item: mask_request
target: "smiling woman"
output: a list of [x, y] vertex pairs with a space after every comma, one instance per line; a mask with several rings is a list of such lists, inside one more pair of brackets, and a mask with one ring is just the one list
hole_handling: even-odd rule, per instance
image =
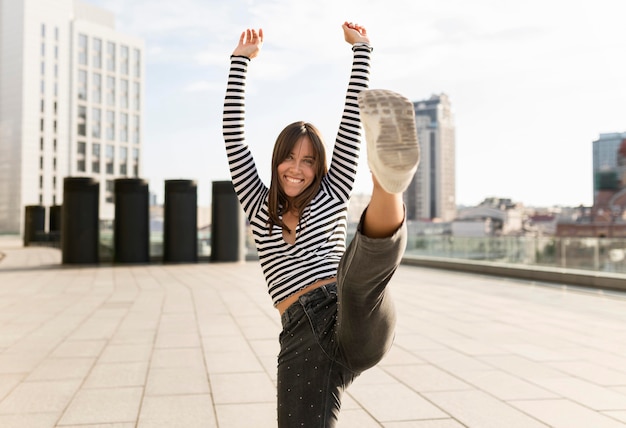
[[[245, 79], [251, 59], [259, 54], [263, 41], [263, 32], [250, 29], [243, 32], [232, 56], [223, 114], [223, 133], [234, 188], [250, 223], [270, 295], [281, 316], [283, 330], [279, 338], [281, 349], [278, 358], [278, 427], [308, 426], [333, 427], [337, 422], [342, 392], [361, 372], [377, 364], [391, 346], [395, 323], [395, 309], [385, 289], [401, 259], [406, 242], [406, 228], [402, 195], [418, 167], [419, 151], [412, 103], [398, 94], [384, 90], [368, 90], [371, 48], [365, 27], [347, 22], [342, 26], [345, 40], [352, 46], [353, 62], [340, 125], [334, 144], [330, 169], [326, 165], [325, 150], [321, 135], [312, 124], [301, 121], [292, 123], [283, 129], [275, 142], [272, 159], [272, 178], [269, 188], [261, 181], [244, 133], [245, 101]], [[347, 207], [357, 172], [362, 118], [366, 135], [369, 164], [373, 178], [372, 198], [350, 245], [346, 249]]]

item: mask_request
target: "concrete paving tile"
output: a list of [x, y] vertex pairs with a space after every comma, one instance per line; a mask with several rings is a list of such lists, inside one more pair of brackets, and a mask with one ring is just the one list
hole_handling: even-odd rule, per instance
[[78, 425], [57, 425], [57, 427], [68, 428], [136, 428], [136, 424], [134, 423], [110, 423], [100, 424]]
[[545, 347], [529, 343], [518, 343], [520, 344], [508, 345], [502, 345], [511, 353], [526, 358], [532, 361], [552, 362], [553, 361], [566, 361], [574, 359], [566, 353], [562, 353]]
[[275, 428], [277, 425], [276, 403], [248, 403], [235, 405], [227, 404], [216, 405], [217, 419], [220, 427], [244, 427], [267, 428]]
[[263, 367], [257, 357], [251, 352], [244, 353], [235, 351], [231, 352], [210, 352], [205, 354], [206, 365], [210, 373], [231, 373], [254, 372], [262, 371]]
[[70, 401], [81, 383], [81, 380], [71, 380], [69, 381], [33, 382], [21, 383], [12, 390], [0, 403], [0, 414], [14, 414], [18, 413], [22, 414], [35, 413], [61, 413]]
[[199, 326], [201, 336], [238, 336], [242, 334], [242, 332], [232, 316], [228, 314], [219, 314], [206, 317], [199, 322]]
[[595, 410], [626, 410], [626, 395], [615, 391], [608, 388], [599, 386], [581, 379], [565, 378], [537, 379], [533, 380], [534, 383], [563, 397], [584, 405]]
[[563, 373], [547, 365], [540, 362], [531, 361], [522, 357], [514, 355], [502, 356], [480, 356], [476, 358], [492, 367], [489, 369], [497, 368], [525, 380], [530, 381], [534, 379], [549, 378], [558, 378], [563, 377]]
[[55, 349], [51, 355], [54, 358], [82, 358], [95, 357], [99, 356], [106, 344], [106, 340], [88, 341], [71, 341], [69, 340], [62, 343]]
[[35, 381], [58, 380], [84, 379], [91, 369], [95, 362], [95, 358], [49, 358], [42, 362], [25, 380], [27, 382]]
[[474, 371], [485, 371], [490, 369], [490, 367], [479, 360], [455, 351], [451, 350], [431, 351], [433, 350], [423, 350], [421, 351], [415, 351], [418, 357], [419, 357], [431, 364], [455, 375], [462, 376], [463, 373]]
[[419, 421], [412, 421], [396, 422], [384, 423], [383, 426], [385, 428], [462, 428], [466, 427], [453, 419], [431, 419], [433, 420]]
[[189, 333], [181, 333], [181, 331], [188, 331], [186, 330], [181, 330], [178, 332], [164, 333], [160, 330], [155, 343], [155, 348], [196, 348], [200, 346], [201, 342], [197, 332]]
[[602, 386], [617, 386], [626, 385], [626, 372], [613, 369], [586, 361], [572, 361], [570, 362], [559, 362], [549, 363], [550, 366], [564, 373], [567, 373], [582, 379]]
[[480, 391], [472, 391], [432, 392], [423, 393], [425, 397], [453, 418], [468, 427], [491, 428], [547, 428], [548, 426], [525, 414], [515, 408]]
[[85, 389], [78, 392], [64, 413], [60, 421], [59, 425], [84, 425], [91, 424], [131, 422], [137, 420], [142, 397], [143, 387], [129, 387], [127, 388], [103, 389]]
[[422, 359], [419, 358], [413, 353], [394, 344], [389, 351], [382, 360], [379, 364], [383, 366], [402, 365], [425, 363]]
[[138, 362], [150, 361], [152, 352], [152, 344], [123, 344], [117, 345], [109, 344], [103, 350], [98, 362], [103, 363]]
[[10, 393], [28, 374], [0, 374], [0, 401], [4, 399], [4, 397]]
[[360, 409], [348, 410], [342, 409], [338, 419], [337, 428], [349, 428], [353, 427], [364, 428], [380, 428], [380, 424], [370, 415], [364, 410], [359, 408]]
[[418, 364], [420, 365], [400, 366], [384, 367], [384, 370], [400, 382], [405, 384], [416, 392], [435, 391], [448, 391], [473, 389], [470, 385], [459, 378], [450, 374], [443, 370], [429, 364]]
[[40, 413], [38, 414], [20, 414], [0, 415], [0, 427], [5, 428], [50, 428], [54, 427], [59, 415], [56, 413]]
[[447, 348], [440, 343], [432, 339], [419, 334], [402, 334], [398, 332], [394, 341], [394, 343], [403, 348], [410, 351], [423, 350], [442, 350]]
[[192, 367], [156, 368], [151, 369], [148, 375], [146, 386], [145, 394], [151, 396], [157, 395], [208, 394], [210, 391], [208, 379], [206, 371], [201, 368], [190, 366]]
[[144, 397], [137, 425], [137, 428], [208, 428], [217, 427], [215, 416], [213, 410], [213, 406], [210, 395], [205, 394], [201, 395], [152, 396]]
[[109, 345], [153, 345], [157, 331], [156, 327], [153, 329], [141, 329], [125, 330], [121, 329], [117, 330], [109, 342]]
[[502, 371], [496, 370], [491, 371], [479, 372], [471, 372], [465, 373], [463, 379], [467, 382], [481, 390], [487, 392], [504, 401], [511, 400], [558, 398], [558, 396], [544, 389], [519, 378]]
[[201, 348], [165, 348], [161, 349], [155, 349], [152, 354], [151, 365], [151, 369], [158, 368], [188, 367], [203, 368], [205, 367]]
[[217, 404], [254, 403], [276, 403], [276, 388], [268, 376], [264, 373], [243, 373], [241, 374], [210, 374], [209, 378], [214, 401]]
[[606, 411], [600, 413], [603, 414], [626, 424], [626, 410], [622, 410], [624, 411]]
[[390, 384], [397, 383], [397, 380], [390, 375], [388, 370], [384, 369], [383, 366], [377, 365], [363, 372], [355, 379], [354, 383], [365, 386], [366, 385], [371, 385]]
[[280, 345], [277, 337], [269, 339], [261, 339], [249, 340], [248, 342], [254, 353], [258, 356], [272, 356], [277, 357], [280, 350]]
[[423, 419], [442, 418], [447, 417], [447, 415], [414, 391], [403, 385], [399, 384], [386, 384], [378, 385], [374, 388], [368, 385], [362, 386], [355, 383], [350, 389], [350, 394], [362, 407], [366, 408], [371, 415], [381, 422], [402, 421], [416, 419]]
[[250, 352], [250, 344], [242, 335], [238, 334], [239, 335], [227, 336], [203, 336], [201, 339], [203, 348], [205, 353], [216, 352], [230, 352], [234, 351], [239, 352]]
[[624, 424], [607, 416], [603, 415], [571, 401], [562, 399], [560, 400], [543, 400], [521, 401], [511, 401], [509, 404], [538, 419], [555, 428], [623, 428]]
[[142, 386], [145, 384], [148, 367], [148, 362], [124, 362], [122, 363], [100, 363], [94, 366], [91, 372], [84, 383], [83, 388], [88, 389], [125, 387], [136, 386]]

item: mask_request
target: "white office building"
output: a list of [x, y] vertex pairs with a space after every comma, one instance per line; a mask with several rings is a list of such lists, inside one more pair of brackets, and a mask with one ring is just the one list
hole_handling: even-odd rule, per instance
[[74, 0], [0, 0], [0, 233], [22, 233], [25, 206], [34, 205], [50, 206], [63, 204], [63, 177], [94, 176], [100, 183], [100, 219], [112, 219], [114, 214], [113, 197], [113, 182], [118, 177], [141, 177], [144, 75], [143, 40], [116, 32], [113, 14], [89, 4]]
[[456, 217], [455, 152], [455, 131], [454, 120], [448, 95], [442, 94], [433, 96], [429, 99], [413, 103], [416, 117], [416, 125], [420, 148], [420, 162], [416, 173], [411, 183], [403, 196], [407, 211], [407, 220], [428, 220], [451, 221]]

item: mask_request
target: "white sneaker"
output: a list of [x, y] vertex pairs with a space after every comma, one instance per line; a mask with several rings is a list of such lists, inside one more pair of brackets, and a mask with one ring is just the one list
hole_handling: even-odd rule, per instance
[[419, 147], [415, 122], [415, 115], [412, 102], [403, 96], [388, 90], [375, 89], [362, 91], [358, 96], [358, 101], [367, 147], [368, 163], [371, 171], [383, 189], [390, 193], [402, 193], [409, 185], [417, 169], [419, 161]]

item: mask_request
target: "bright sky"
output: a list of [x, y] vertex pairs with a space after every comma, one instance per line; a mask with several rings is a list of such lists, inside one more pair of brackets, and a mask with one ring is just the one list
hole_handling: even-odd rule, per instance
[[[443, 92], [450, 96], [456, 124], [456, 195], [458, 204], [475, 205], [488, 196], [507, 197], [530, 206], [592, 204], [592, 143], [601, 133], [626, 132], [626, 3], [622, 0], [472, 0], [327, 0], [305, 1], [283, 0], [84, 0], [115, 13], [117, 30], [146, 40], [146, 105], [144, 125], [144, 177], [162, 202], [164, 179], [198, 179], [199, 204], [210, 204], [211, 181], [229, 179], [221, 130], [221, 112], [230, 55], [242, 29], [263, 27], [266, 39], [260, 56], [253, 61], [248, 72], [247, 136], [263, 178], [269, 183], [271, 151], [277, 134], [289, 122], [306, 119], [318, 126], [331, 146], [338, 128], [352, 56], [339, 25], [348, 20], [366, 26], [374, 48], [371, 87], [392, 89], [415, 101]], [[370, 180], [364, 151], [355, 193], [369, 193]]]

